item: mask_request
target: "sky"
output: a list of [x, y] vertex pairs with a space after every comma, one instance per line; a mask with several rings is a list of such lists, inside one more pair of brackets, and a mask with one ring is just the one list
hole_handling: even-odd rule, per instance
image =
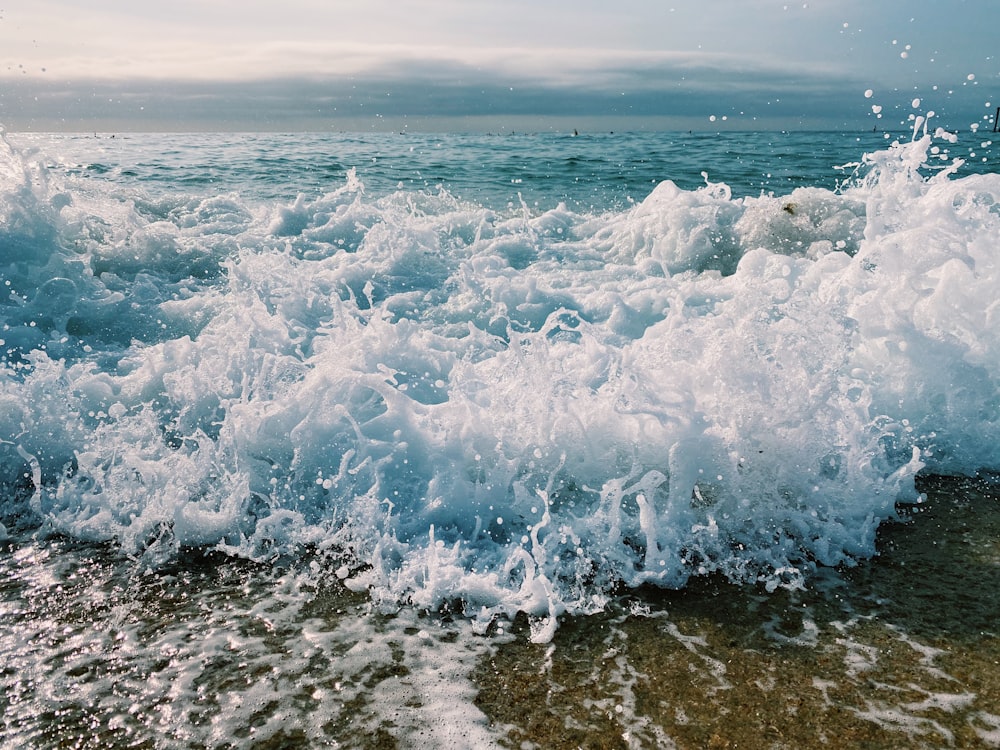
[[157, 3], [128, 0], [0, 0], [0, 126], [11, 131], [359, 130], [412, 131], [634, 130], [899, 129], [915, 116], [934, 112], [933, 122], [953, 130], [992, 129], [995, 108], [1000, 105], [1000, 0], [457, 0], [173, 0]]

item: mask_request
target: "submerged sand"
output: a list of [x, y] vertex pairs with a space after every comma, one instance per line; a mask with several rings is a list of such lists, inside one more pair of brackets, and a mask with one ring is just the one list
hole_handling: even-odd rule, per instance
[[506, 746], [513, 748], [1000, 748], [1000, 483], [983, 479], [933, 479], [924, 482], [927, 500], [879, 532], [879, 556], [848, 570], [821, 570], [805, 590], [768, 592], [713, 579], [695, 581], [684, 591], [645, 590], [627, 593], [602, 615], [564, 618], [551, 644], [531, 644], [526, 621], [510, 622], [502, 636], [475, 636], [466, 618], [415, 612], [374, 613], [364, 597], [345, 591], [334, 576], [307, 577], [216, 555], [193, 554], [152, 571], [116, 555], [112, 549], [51, 538], [6, 542], [0, 558], [0, 747], [77, 748], [417, 748]]
[[846, 571], [827, 571], [812, 581], [807, 591], [767, 593], [718, 581], [701, 581], [680, 592], [643, 591], [621, 603], [618, 612], [564, 621], [551, 644], [534, 646], [521, 637], [499, 649], [477, 675], [480, 709], [504, 731], [509, 747], [578, 748], [674, 747], [681, 748], [887, 748], [1000, 747], [1000, 496], [995, 482], [937, 478], [923, 483], [928, 501], [905, 512], [902, 520], [881, 529], [878, 557]]

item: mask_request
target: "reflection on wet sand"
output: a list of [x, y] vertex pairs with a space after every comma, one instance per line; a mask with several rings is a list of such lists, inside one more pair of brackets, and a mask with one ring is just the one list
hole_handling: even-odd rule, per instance
[[478, 704], [496, 726], [505, 728], [510, 746], [555, 748], [670, 747], [688, 748], [863, 747], [893, 748], [1000, 747], [1000, 500], [997, 485], [984, 480], [933, 479], [925, 482], [928, 501], [906, 513], [903, 522], [882, 528], [879, 557], [848, 571], [830, 571], [814, 580], [808, 590], [767, 594], [713, 580], [699, 582], [680, 592], [646, 591], [621, 603], [616, 613], [564, 621], [550, 645], [533, 645], [520, 638], [497, 651], [476, 677], [481, 687]]
[[104, 547], [54, 538], [5, 542], [0, 564], [0, 747], [85, 748], [491, 747], [496, 742], [515, 748], [995, 748], [1000, 746], [1000, 494], [997, 482], [939, 479], [925, 483], [928, 500], [879, 533], [880, 557], [845, 571], [821, 571], [806, 590], [767, 592], [711, 579], [695, 581], [684, 591], [645, 590], [624, 594], [605, 614], [564, 619], [550, 644], [530, 644], [526, 620], [489, 639], [474, 635], [468, 619], [410, 609], [380, 613], [318, 566], [315, 575], [193, 551], [152, 572]]

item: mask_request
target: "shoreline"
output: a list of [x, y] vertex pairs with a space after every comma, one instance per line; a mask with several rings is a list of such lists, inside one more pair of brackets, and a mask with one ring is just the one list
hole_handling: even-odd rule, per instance
[[0, 652], [3, 656], [0, 744], [18, 742], [44, 747], [314, 747], [330, 745], [366, 748], [456, 746], [531, 748], [867, 748], [1000, 747], [1000, 503], [996, 482], [932, 477], [921, 484], [929, 499], [879, 530], [879, 555], [848, 570], [820, 570], [805, 590], [767, 592], [710, 578], [694, 580], [682, 591], [647, 588], [619, 595], [603, 614], [563, 617], [551, 643], [531, 644], [525, 616], [507, 625], [503, 636], [477, 637], [466, 619], [408, 609], [383, 614], [333, 580], [307, 582], [293, 572], [193, 553], [156, 572], [144, 571], [106, 546], [56, 540], [4, 542], [0, 570]]
[[887, 748], [1000, 747], [1000, 717], [990, 710], [1000, 704], [1000, 499], [996, 487], [975, 480], [934, 477], [923, 482], [929, 499], [879, 531], [879, 555], [845, 571], [820, 571], [805, 590], [767, 593], [714, 580], [697, 581], [682, 591], [641, 591], [621, 602], [618, 612], [565, 620], [550, 644], [532, 645], [523, 636], [502, 647], [476, 675], [481, 690], [477, 703], [496, 726], [506, 728], [510, 747], [581, 748], [674, 747], [680, 748], [871, 747]]

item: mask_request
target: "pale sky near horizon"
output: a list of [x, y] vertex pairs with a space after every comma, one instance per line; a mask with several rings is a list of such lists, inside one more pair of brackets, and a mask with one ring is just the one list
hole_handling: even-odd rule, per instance
[[911, 114], [934, 110], [940, 124], [955, 129], [992, 124], [992, 107], [1000, 106], [1000, 0], [619, 0], [395, 0], [284, 0], [280, 3], [177, 0], [159, 4], [103, 0], [0, 0], [0, 125], [12, 130], [176, 129], [462, 129], [512, 129], [556, 127], [774, 128], [819, 127], [900, 127]]

